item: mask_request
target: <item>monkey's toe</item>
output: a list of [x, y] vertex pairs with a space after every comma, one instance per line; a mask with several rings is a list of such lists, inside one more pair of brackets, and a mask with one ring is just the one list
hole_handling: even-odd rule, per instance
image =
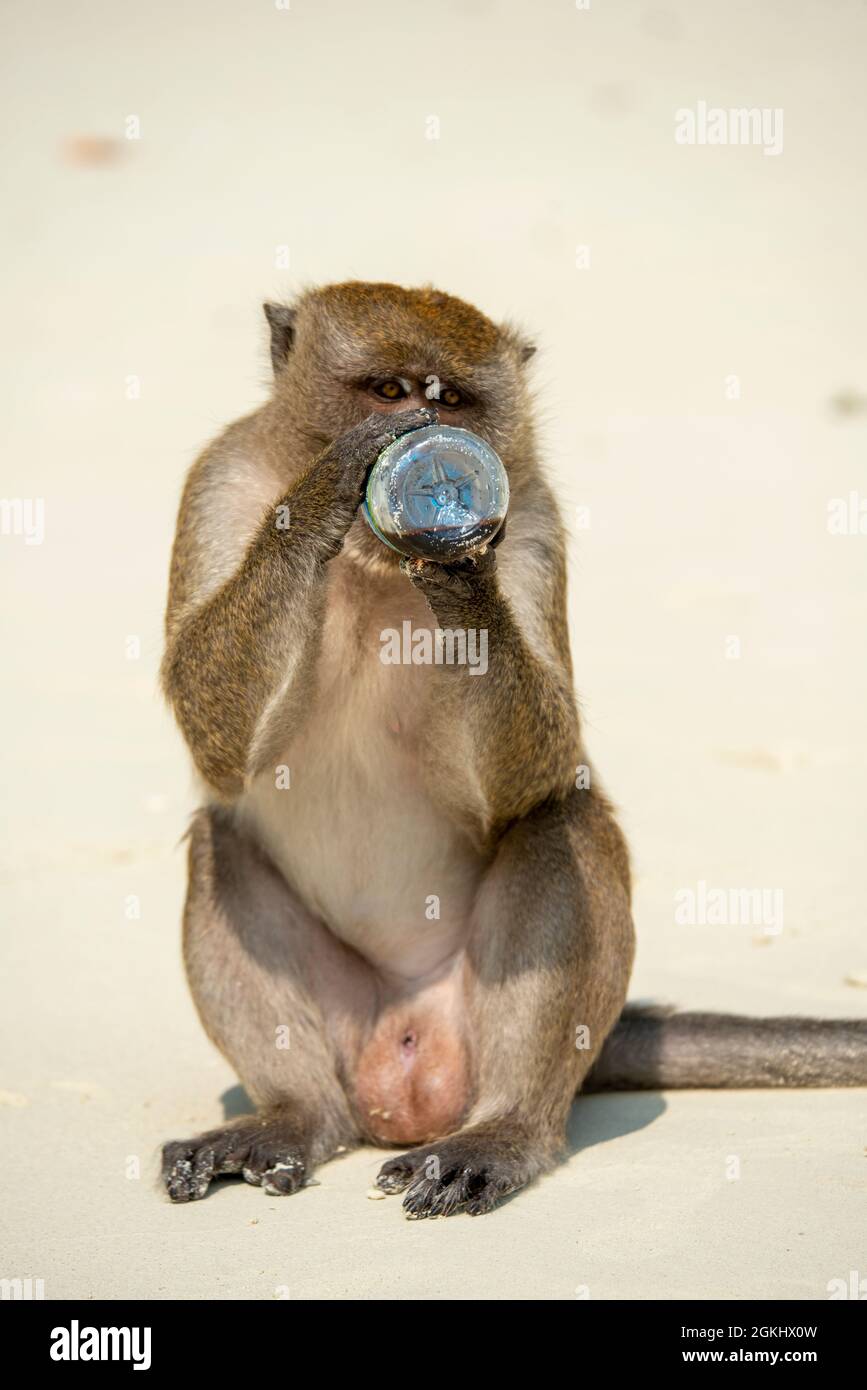
[[379, 1189], [390, 1195], [396, 1194], [405, 1190], [412, 1180], [418, 1165], [414, 1163], [412, 1154], [405, 1154], [389, 1160], [383, 1164], [376, 1179], [376, 1184]]
[[268, 1195], [289, 1195], [299, 1189], [306, 1181], [306, 1165], [299, 1151], [285, 1150], [279, 1153], [260, 1148], [252, 1154], [249, 1163], [244, 1166], [242, 1173], [244, 1180], [253, 1185], [262, 1187]]
[[510, 1194], [524, 1186], [526, 1179], [515, 1182], [507, 1175], [503, 1174], [487, 1176], [476, 1189], [469, 1195], [465, 1208], [468, 1215], [473, 1216], [485, 1214], [491, 1211]]
[[246, 1119], [243, 1123], [212, 1131], [193, 1140], [170, 1142], [163, 1147], [162, 1180], [170, 1199], [177, 1203], [199, 1200], [206, 1195], [212, 1180], [217, 1177], [240, 1175], [249, 1184], [262, 1187], [269, 1196], [288, 1195], [298, 1190], [307, 1178], [306, 1156], [285, 1125], [257, 1119]]
[[524, 1185], [526, 1179], [506, 1172], [497, 1172], [493, 1165], [479, 1169], [471, 1163], [459, 1169], [453, 1169], [436, 1179], [423, 1177], [412, 1183], [404, 1197], [403, 1206], [411, 1219], [421, 1219], [451, 1215], [463, 1210], [470, 1215], [484, 1214], [492, 1210], [506, 1196]]
[[463, 1208], [476, 1189], [481, 1179], [468, 1167], [461, 1170], [455, 1170], [440, 1178], [422, 1177], [412, 1183], [404, 1198], [403, 1206], [409, 1217], [416, 1219], [451, 1215]]
[[387, 1161], [382, 1167], [376, 1181], [379, 1188], [389, 1194], [405, 1192], [403, 1206], [410, 1219], [421, 1219], [452, 1215], [463, 1210], [470, 1215], [484, 1214], [492, 1210], [508, 1195], [526, 1185], [533, 1174], [533, 1164], [524, 1161], [514, 1147], [483, 1141], [468, 1135], [404, 1154]]
[[214, 1151], [206, 1146], [198, 1149], [194, 1141], [174, 1141], [163, 1146], [162, 1175], [167, 1192], [172, 1202], [185, 1202], [200, 1199], [205, 1196], [214, 1173]]

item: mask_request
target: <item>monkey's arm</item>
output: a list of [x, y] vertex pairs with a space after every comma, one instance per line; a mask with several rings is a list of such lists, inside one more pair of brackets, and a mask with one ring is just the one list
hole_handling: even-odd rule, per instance
[[[488, 671], [474, 675], [470, 666], [443, 667], [448, 702], [459, 701], [462, 720], [470, 722], [475, 776], [483, 794], [490, 826], [496, 828], [524, 815], [550, 797], [563, 798], [575, 784], [576, 765], [582, 760], [579, 724], [573, 693], [565, 618], [565, 570], [561, 548], [555, 539], [535, 567], [538, 580], [535, 595], [525, 586], [520, 607], [509, 599], [499, 577], [496, 553], [491, 549], [450, 566], [409, 561], [403, 568], [414, 585], [423, 591], [441, 629], [474, 629], [487, 632]], [[540, 558], [540, 543], [536, 543], [536, 561]]]
[[[268, 507], [235, 565], [219, 583], [219, 575], [228, 568], [224, 551], [237, 542], [231, 532], [244, 526], [238, 519], [237, 490], [257, 477], [248, 460], [230, 451], [244, 446], [231, 435], [194, 470], [182, 501], [172, 563], [163, 684], [200, 773], [219, 795], [230, 799], [269, 762], [281, 734], [302, 719], [321, 639], [328, 562], [339, 552], [362, 497], [366, 472], [382, 449], [400, 434], [431, 421], [431, 411], [421, 410], [391, 416], [373, 415], [328, 448], [294, 484]], [[221, 498], [208, 469], [222, 470], [224, 499], [234, 499], [235, 516], [221, 515]]]

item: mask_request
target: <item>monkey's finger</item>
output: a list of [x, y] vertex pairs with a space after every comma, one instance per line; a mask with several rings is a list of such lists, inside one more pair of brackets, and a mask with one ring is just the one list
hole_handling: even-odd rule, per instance
[[[389, 430], [397, 437], [411, 430], [421, 427], [438, 423], [439, 416], [436, 406], [430, 405], [395, 413], [385, 417], [388, 423]], [[381, 412], [378, 418], [383, 419]]]
[[341, 436], [329, 449], [325, 457], [337, 465], [343, 471], [347, 471], [361, 484], [363, 476], [372, 466], [384, 449], [399, 437], [411, 431], [435, 423], [437, 419], [436, 411], [427, 407], [422, 407], [392, 415], [374, 411], [364, 420]]
[[402, 573], [413, 582], [420, 582], [426, 577], [432, 577], [435, 572], [434, 562], [430, 562], [414, 556], [403, 556], [399, 562], [399, 567]]
[[488, 545], [444, 566], [450, 573], [469, 578], [479, 577], [488, 574], [496, 568], [496, 558], [493, 545]]
[[401, 436], [414, 430], [438, 423], [438, 415], [436, 409], [431, 407], [419, 407], [407, 411], [390, 414], [379, 412], [373, 412], [357, 428], [362, 439], [378, 446], [378, 451]]
[[436, 593], [471, 596], [475, 582], [491, 576], [496, 567], [496, 555], [489, 545], [483, 550], [469, 554], [451, 562], [428, 561], [410, 557], [401, 560], [400, 569], [415, 587], [428, 594]]

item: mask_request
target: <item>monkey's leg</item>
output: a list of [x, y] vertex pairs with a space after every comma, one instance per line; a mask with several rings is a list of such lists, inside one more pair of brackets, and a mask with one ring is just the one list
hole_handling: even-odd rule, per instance
[[622, 841], [602, 802], [588, 791], [574, 793], [567, 802], [541, 806], [505, 834], [479, 896], [468, 951], [468, 1031], [475, 1049], [476, 1100], [463, 1130], [384, 1163], [377, 1182], [388, 1193], [407, 1189], [403, 1207], [414, 1217], [446, 1215], [462, 1209], [473, 1215], [487, 1212], [500, 1200], [554, 1164], [564, 1146], [566, 1119], [574, 1096], [623, 1007], [633, 956], [633, 933], [628, 900], [628, 871]]
[[177, 1202], [203, 1198], [213, 1177], [236, 1173], [273, 1195], [297, 1191], [316, 1164], [357, 1141], [357, 1129], [340, 1078], [338, 1053], [349, 1041], [353, 1026], [349, 1011], [363, 1014], [370, 985], [365, 966], [348, 952], [298, 903], [279, 874], [255, 846], [236, 829], [225, 811], [200, 810], [192, 826], [189, 856], [190, 875], [184, 922], [184, 955], [193, 997], [207, 1033], [233, 1066], [259, 1111], [190, 1140], [166, 1144], [163, 1153], [163, 1176], [170, 1197]]

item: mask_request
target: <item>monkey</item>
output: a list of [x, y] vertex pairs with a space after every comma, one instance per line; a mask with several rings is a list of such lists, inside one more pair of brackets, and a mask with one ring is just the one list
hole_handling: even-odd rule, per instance
[[[349, 281], [304, 291], [290, 304], [267, 303], [273, 382], [265, 404], [227, 428], [194, 462], [183, 491], [171, 561], [162, 683], [201, 782], [202, 803], [190, 823], [182, 957], [204, 1031], [238, 1074], [256, 1109], [195, 1138], [164, 1145], [162, 1178], [171, 1201], [200, 1200], [217, 1177], [236, 1174], [270, 1194], [292, 1194], [332, 1157], [364, 1142], [399, 1151], [384, 1161], [376, 1183], [414, 1218], [486, 1213], [559, 1162], [572, 1101], [582, 1089], [867, 1084], [867, 1021], [755, 1020], [637, 1008], [626, 1003], [634, 950], [629, 853], [612, 807], [589, 762], [575, 696], [566, 612], [566, 543], [558, 505], [539, 458], [529, 375], [534, 346], [513, 324], [498, 325], [467, 302], [434, 289]], [[436, 421], [470, 429], [493, 446], [507, 469], [511, 499], [506, 527], [491, 545], [451, 563], [403, 558], [373, 535], [360, 510], [369, 469], [390, 442]], [[380, 660], [382, 634], [408, 620], [414, 631], [477, 629], [488, 633], [488, 668], [480, 679], [460, 664], [387, 664]]]

